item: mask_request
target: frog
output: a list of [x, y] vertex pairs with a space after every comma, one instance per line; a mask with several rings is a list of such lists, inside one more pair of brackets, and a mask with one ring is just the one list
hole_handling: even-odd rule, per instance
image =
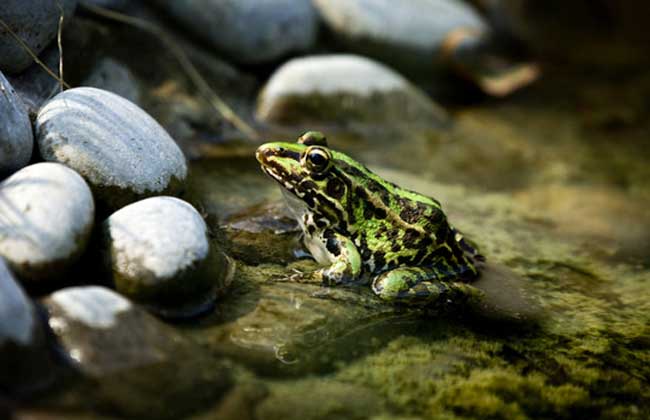
[[353, 158], [328, 146], [327, 138], [322, 132], [308, 131], [300, 136], [296, 142], [268, 142], [258, 147], [255, 154], [263, 172], [277, 182], [291, 212], [299, 224], [305, 246], [311, 255], [323, 267], [311, 273], [300, 273], [320, 281], [324, 287], [359, 285], [368, 285], [381, 300], [395, 304], [414, 305], [449, 304], [471, 299], [481, 299], [483, 293], [471, 284], [480, 274], [480, 267], [485, 260], [474, 244], [465, 238], [448, 220], [438, 200], [401, 187], [381, 177]]

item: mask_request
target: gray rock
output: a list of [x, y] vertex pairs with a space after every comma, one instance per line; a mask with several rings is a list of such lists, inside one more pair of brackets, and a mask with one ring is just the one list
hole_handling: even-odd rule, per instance
[[115, 210], [147, 196], [176, 192], [184, 181], [187, 173], [185, 157], [174, 141], [156, 121], [138, 106], [115, 94], [95, 88], [82, 87], [68, 90], [57, 95], [40, 110], [36, 123], [37, 140], [41, 154], [45, 160], [63, 163], [79, 172], [89, 183], [102, 210], [107, 209]]
[[78, 0], [63, 0], [64, 18], [65, 20], [70, 21], [72, 17], [73, 17], [76, 10], [78, 4]]
[[318, 25], [318, 16], [309, 0], [175, 0], [155, 0], [159, 5], [188, 29], [200, 36], [217, 48], [225, 52], [235, 60], [244, 63], [258, 63], [273, 60], [292, 52], [306, 50], [314, 44]]
[[73, 367], [81, 373], [85, 381], [77, 386], [84, 399], [98, 402], [103, 411], [135, 418], [180, 418], [183, 414], [213, 400], [229, 386], [229, 374], [219, 362], [207, 356], [202, 349], [115, 292], [99, 286], [89, 286], [61, 289], [42, 301], [49, 313], [49, 325]]
[[[34, 53], [39, 54], [55, 37], [57, 32], [60, 10], [56, 2], [51, 0], [4, 0], [0, 11], [0, 17], [27, 45]], [[10, 73], [17, 73], [27, 68], [33, 61], [31, 57], [7, 30], [3, 28], [0, 32], [0, 70]]]
[[5, 263], [4, 259], [0, 258], [0, 357], [3, 362], [3, 367], [0, 371], [0, 388], [14, 392], [42, 385], [52, 379], [50, 372], [51, 368], [51, 360], [46, 348], [44, 331], [32, 303], [20, 287]]
[[216, 249], [211, 249], [206, 225], [201, 216], [190, 204], [172, 197], [153, 197], [126, 206], [109, 217], [104, 224], [104, 246], [106, 253], [107, 270], [111, 273], [113, 282], [118, 291], [138, 302], [142, 302], [158, 313], [168, 317], [193, 316], [211, 307], [218, 292], [224, 289], [232, 277], [232, 268], [228, 259]]
[[314, 3], [327, 25], [339, 39], [345, 43], [354, 51], [375, 57], [405, 69], [413, 70], [418, 69], [422, 72], [428, 72], [434, 63], [439, 63], [442, 58], [442, 48], [450, 33], [460, 29], [469, 33], [481, 34], [488, 31], [487, 25], [471, 7], [459, 0], [412, 0], [401, 3], [397, 8], [393, 0], [314, 0]]
[[[13, 75], [7, 75], [7, 77], [19, 96], [21, 97], [26, 107], [31, 120], [34, 121], [39, 110], [44, 103], [61, 90], [61, 87], [58, 81], [50, 75], [40, 65], [32, 65], [19, 74]], [[59, 52], [56, 45], [51, 45], [43, 51], [40, 58], [43, 63], [57, 74], [57, 70], [59, 65]]]
[[357, 121], [391, 123], [422, 121], [441, 123], [447, 119], [447, 113], [403, 77], [384, 65], [370, 59], [355, 55], [338, 54], [302, 57], [294, 59], [284, 64], [274, 73], [261, 92], [257, 104], [257, 117], [264, 122], [291, 123], [305, 121]]
[[74, 171], [62, 165], [54, 163], [38, 163], [22, 169], [0, 184], [0, 255], [6, 258], [9, 264], [18, 277], [27, 282], [33, 282], [61, 276], [84, 250], [93, 225], [94, 215], [94, 204], [91, 192], [84, 180]]
[[124, 10], [128, 4], [128, 0], [84, 0], [84, 3], [105, 8], [116, 10]]
[[3, 121], [0, 125], [0, 174], [13, 172], [25, 166], [29, 161], [31, 157], [34, 142], [31, 124], [25, 107], [22, 101], [4, 75], [0, 71], [0, 121]]
[[82, 83], [82, 85], [105, 90], [116, 94], [138, 105], [141, 98], [140, 87], [136, 79], [128, 67], [117, 61], [108, 57], [104, 57], [93, 68], [88, 76]]

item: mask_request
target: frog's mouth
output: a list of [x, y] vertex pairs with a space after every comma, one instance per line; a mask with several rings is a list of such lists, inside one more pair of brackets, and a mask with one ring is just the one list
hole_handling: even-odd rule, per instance
[[292, 175], [286, 172], [288, 171], [272, 158], [276, 156], [271, 149], [266, 148], [263, 146], [258, 148], [255, 155], [262, 169], [267, 175], [280, 184], [282, 188], [290, 192], [295, 195], [297, 195], [296, 187], [293, 183], [289, 181]]

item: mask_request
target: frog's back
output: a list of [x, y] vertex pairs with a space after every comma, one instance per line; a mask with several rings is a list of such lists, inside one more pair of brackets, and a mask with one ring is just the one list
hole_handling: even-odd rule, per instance
[[376, 274], [402, 266], [430, 266], [462, 275], [472, 275], [476, 272], [468, 255], [476, 252], [464, 242], [459, 234], [448, 222], [439, 202], [429, 197], [400, 187], [383, 179], [345, 155], [336, 152], [337, 166], [348, 175], [348, 186], [352, 191], [347, 207], [350, 235], [359, 249], [367, 273]]

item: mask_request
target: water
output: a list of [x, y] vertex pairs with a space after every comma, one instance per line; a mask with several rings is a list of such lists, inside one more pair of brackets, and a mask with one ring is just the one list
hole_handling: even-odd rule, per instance
[[[323, 419], [356, 418], [393, 419], [647, 418], [650, 413], [650, 211], [650, 150], [647, 146], [650, 125], [646, 109], [638, 105], [645, 88], [638, 79], [617, 87], [585, 79], [568, 79], [551, 75], [535, 88], [504, 101], [465, 107], [454, 112], [454, 125], [447, 129], [422, 126], [355, 126], [328, 130], [330, 146], [347, 152], [392, 181], [439, 199], [453, 223], [478, 244], [493, 266], [512, 274], [493, 274], [486, 287], [494, 307], [439, 314], [424, 313], [381, 304], [366, 287], [324, 291], [319, 285], [286, 281], [294, 269], [303, 271], [317, 268], [311, 260], [295, 257], [296, 230], [280, 204], [281, 197], [276, 185], [262, 174], [253, 157], [253, 144], [231, 149], [213, 145], [215, 158], [194, 161], [186, 197], [203, 212], [223, 247], [238, 259], [238, 271], [230, 292], [218, 302], [216, 311], [200, 319], [171, 326], [197, 344], [196, 349], [210, 356], [198, 364], [200, 371], [226, 370], [230, 385], [215, 398], [182, 394], [183, 401], [160, 401], [144, 392], [141, 399], [123, 404], [119, 392], [106, 391], [100, 404], [85, 394], [94, 386], [70, 377], [58, 391], [25, 406], [22, 418], [51, 418], [54, 412], [68, 419], [130, 417], [153, 405], [155, 416], [174, 418], [174, 407], [187, 407], [181, 414], [194, 418]], [[266, 134], [275, 139], [304, 128]]]

